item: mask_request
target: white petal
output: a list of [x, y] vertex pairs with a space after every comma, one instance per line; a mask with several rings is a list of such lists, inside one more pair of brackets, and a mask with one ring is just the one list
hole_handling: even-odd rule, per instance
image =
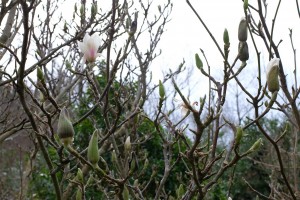
[[89, 34], [86, 33], [83, 39], [83, 43], [85, 43], [86, 44], [90, 39], [91, 38]]
[[100, 45], [101, 41], [101, 39], [99, 35], [94, 34], [91, 38], [92, 39], [90, 39], [96, 49], [98, 49]]
[[280, 59], [278, 58], [274, 58], [270, 60], [267, 66], [267, 75], [269, 73], [273, 66], [277, 66], [275, 65], [279, 66], [279, 63]]

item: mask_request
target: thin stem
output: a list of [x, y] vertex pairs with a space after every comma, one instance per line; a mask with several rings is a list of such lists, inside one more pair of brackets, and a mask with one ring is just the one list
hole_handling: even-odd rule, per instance
[[[53, 167], [52, 162], [50, 158], [46, 148], [43, 143], [42, 137], [38, 134], [39, 132], [38, 128], [33, 115], [27, 104], [25, 96], [25, 91], [24, 76], [25, 68], [27, 57], [27, 48], [29, 44], [29, 15], [30, 9], [25, 1], [21, 3], [23, 11], [23, 19], [24, 17], [23, 23], [24, 31], [23, 36], [23, 40], [21, 56], [21, 61], [18, 73], [17, 80], [17, 91], [19, 95], [19, 98], [24, 110], [28, 117], [32, 127], [35, 133], [40, 147], [44, 158], [47, 164], [50, 171], [52, 171]], [[55, 190], [56, 194], [56, 198], [59, 200], [61, 199], [61, 193], [56, 174], [50, 174]]]
[[[281, 2], [281, 0], [279, 0], [276, 10], [274, 18], [272, 21], [271, 35], [270, 40], [272, 40], [273, 36], [274, 29], [277, 15], [278, 13]], [[269, 51], [269, 60], [270, 60], [272, 56], [271, 53], [272, 55], [271, 50], [271, 44], [270, 42]]]
[[277, 159], [279, 163], [280, 168], [280, 172], [289, 191], [293, 199], [295, 200], [297, 199], [286, 176], [284, 171], [284, 167], [280, 152], [279, 148], [276, 142], [270, 137], [268, 133], [266, 133], [264, 129], [262, 127], [259, 121], [257, 121], [256, 124], [259, 129], [263, 134], [267, 140], [271, 143], [275, 150], [277, 157]]

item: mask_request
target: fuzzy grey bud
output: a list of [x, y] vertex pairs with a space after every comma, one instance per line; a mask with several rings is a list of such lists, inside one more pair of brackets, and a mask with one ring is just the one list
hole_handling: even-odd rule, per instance
[[239, 49], [239, 59], [244, 62], [245, 60], [246, 62], [249, 58], [249, 52], [247, 42], [239, 42], [238, 51]]
[[244, 18], [242, 18], [239, 24], [238, 31], [238, 37], [239, 41], [244, 42], [246, 42], [247, 38], [247, 30], [248, 32], [247, 25], [247, 20]]

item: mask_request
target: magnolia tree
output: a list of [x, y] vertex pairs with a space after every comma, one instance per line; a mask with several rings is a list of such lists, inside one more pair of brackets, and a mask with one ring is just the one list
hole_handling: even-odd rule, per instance
[[[183, 73], [184, 62], [175, 71], [171, 71], [158, 83], [152, 83], [150, 67], [153, 60], [162, 53], [158, 50], [158, 44], [168, 22], [172, 8], [171, 1], [159, 2], [160, 5], [147, 1], [112, 1], [103, 5], [95, 1], [91, 2], [36, 1], [12, 0], [2, 2], [0, 17], [2, 28], [0, 40], [1, 51], [0, 86], [2, 91], [0, 125], [1, 162], [6, 164], [1, 167], [1, 198], [43, 198], [38, 191], [30, 190], [30, 185], [35, 183], [35, 174], [46, 176], [51, 184], [42, 184], [38, 187], [47, 191], [47, 195], [57, 199], [82, 199], [94, 197], [104, 199], [202, 199], [209, 198], [217, 185], [228, 171], [234, 171], [235, 166], [244, 158], [249, 157], [263, 145], [270, 146], [273, 152], [272, 169], [273, 178], [269, 180], [270, 194], [262, 194], [252, 185], [248, 184], [254, 194], [269, 199], [295, 199], [299, 198], [298, 139], [300, 117], [297, 106], [298, 89], [295, 69], [295, 82], [291, 90], [288, 86], [279, 50], [272, 37], [274, 22], [271, 27], [266, 22], [266, 2], [258, 0], [256, 4], [251, 5], [244, 1], [244, 15], [235, 34], [229, 34], [225, 28], [222, 49], [200, 16], [188, 0], [187, 4], [210, 36], [223, 59], [223, 76], [220, 81], [210, 73], [210, 68], [204, 52], [195, 54], [195, 65], [209, 81], [209, 92], [198, 101], [192, 103], [178, 85], [176, 77]], [[239, 123], [223, 114], [231, 81], [237, 84], [245, 96], [242, 103], [252, 108], [253, 112], [247, 113], [248, 120]], [[293, 141], [293, 145], [286, 147], [280, 142], [287, 137], [286, 131], [273, 133], [261, 122], [271, 110], [284, 114], [293, 132], [288, 138]], [[248, 70], [246, 66], [251, 54], [256, 55], [257, 79], [257, 87], [254, 91], [247, 89], [241, 80], [241, 73]], [[262, 39], [270, 58], [266, 74], [262, 69], [261, 55], [257, 47], [254, 52], [249, 52], [248, 44], [255, 44]], [[15, 152], [19, 148], [26, 149], [26, 154], [20, 154], [19, 174], [12, 171], [5, 171], [5, 166], [12, 167], [14, 163], [8, 159], [11, 152]], [[251, 144], [245, 143], [247, 136], [243, 133], [251, 127], [256, 127], [260, 132], [259, 139]], [[176, 110], [166, 103], [176, 95], [183, 101], [180, 105], [183, 115], [176, 115]], [[70, 19], [58, 10], [63, 3], [68, 3], [71, 14]], [[234, 133], [232, 141], [225, 145], [221, 141], [223, 133]], [[230, 39], [239, 41], [238, 49], [233, 48], [229, 53]], [[13, 177], [18, 177], [19, 182], [14, 182], [8, 187], [7, 180]], [[234, 191], [226, 191], [228, 199], [233, 197]], [[44, 165], [43, 171], [38, 165], [40, 156]], [[166, 89], [166, 84], [171, 84], [174, 92]], [[283, 160], [283, 152], [293, 159]], [[229, 58], [230, 54], [236, 55], [232, 62]], [[183, 125], [187, 117], [190, 123]], [[145, 110], [154, 111], [149, 114]], [[158, 96], [153, 102], [153, 96]]]

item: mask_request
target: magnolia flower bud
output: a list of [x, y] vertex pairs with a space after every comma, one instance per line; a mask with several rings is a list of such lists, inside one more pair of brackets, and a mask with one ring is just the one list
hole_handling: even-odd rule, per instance
[[136, 167], [136, 163], [135, 159], [133, 159], [128, 163], [130, 163], [130, 167], [129, 170], [130, 168], [130, 173], [135, 171]]
[[178, 199], [182, 199], [181, 198], [185, 193], [184, 189], [183, 184], [180, 184], [180, 185], [176, 191], [177, 197]]
[[74, 12], [77, 13], [77, 4], [75, 2], [74, 7]]
[[142, 171], [144, 171], [148, 168], [149, 164], [149, 162], [148, 158], [146, 158], [144, 164]]
[[249, 153], [252, 152], [253, 152], [259, 149], [262, 144], [262, 140], [260, 137], [252, 146], [248, 151]]
[[81, 4], [80, 11], [80, 16], [83, 17], [85, 10], [84, 6], [85, 5]]
[[76, 200], [82, 200], [82, 193], [81, 188], [77, 188], [76, 195]]
[[93, 19], [94, 19], [97, 13], [97, 3], [93, 3], [91, 7], [91, 15]]
[[134, 35], [137, 29], [137, 22], [135, 19], [131, 24], [130, 28], [129, 35]]
[[125, 28], [128, 30], [130, 26], [130, 18], [127, 18], [126, 21]]
[[126, 186], [125, 184], [123, 190], [122, 195], [124, 200], [129, 200], [129, 192], [127, 187]]
[[248, 0], [244, 0], [244, 5], [243, 3], [244, 10], [247, 10], [248, 6]]
[[238, 30], [238, 37], [239, 41], [244, 42], [246, 42], [247, 38], [247, 20], [244, 18], [242, 18], [239, 25]]
[[111, 159], [113, 163], [116, 163], [117, 161], [117, 156], [115, 151], [114, 149], [111, 153]]
[[198, 54], [196, 52], [195, 57], [195, 59], [197, 68], [201, 70], [203, 68], [203, 64]]
[[249, 52], [247, 42], [239, 42], [239, 48], [238, 46], [239, 52], [239, 59], [244, 62], [248, 60], [249, 58]]
[[129, 33], [130, 36], [134, 35], [137, 30], [137, 22], [138, 14], [136, 11], [134, 18], [134, 19], [131, 24], [130, 28]]
[[243, 135], [243, 129], [240, 127], [238, 127], [236, 131], [236, 135], [235, 140], [237, 146], [240, 142]]
[[66, 22], [65, 20], [63, 29], [64, 33], [68, 33], [68, 27]]
[[81, 169], [79, 168], [78, 167], [77, 176], [76, 177], [79, 182], [82, 183], [83, 183], [83, 173]]
[[273, 92], [278, 91], [279, 91], [279, 81], [278, 77], [279, 71], [279, 63], [280, 59], [278, 58], [273, 58], [273, 59], [269, 61], [267, 68], [267, 82], [268, 90], [273, 93]]
[[99, 130], [98, 129], [94, 131], [92, 136], [89, 142], [87, 155], [88, 159], [93, 165], [97, 165], [98, 161], [99, 161], [100, 157], [98, 149], [98, 132]]
[[228, 30], [225, 28], [223, 35], [223, 41], [225, 45], [229, 45], [230, 44]]
[[134, 187], [138, 187], [139, 185], [139, 180], [137, 179], [135, 179], [133, 185]]
[[38, 80], [42, 82], [43, 83], [45, 83], [44, 74], [41, 68], [39, 67], [37, 67], [37, 76]]
[[124, 144], [125, 152], [129, 153], [131, 150], [131, 146], [130, 137], [129, 135], [126, 139]]
[[165, 95], [165, 90], [163, 85], [160, 79], [159, 82], [159, 94], [161, 99], [164, 99]]
[[58, 126], [57, 133], [62, 143], [66, 146], [70, 145], [73, 141], [74, 133], [74, 129], [72, 124], [70, 120], [68, 112], [65, 107], [61, 110], [58, 122]]

